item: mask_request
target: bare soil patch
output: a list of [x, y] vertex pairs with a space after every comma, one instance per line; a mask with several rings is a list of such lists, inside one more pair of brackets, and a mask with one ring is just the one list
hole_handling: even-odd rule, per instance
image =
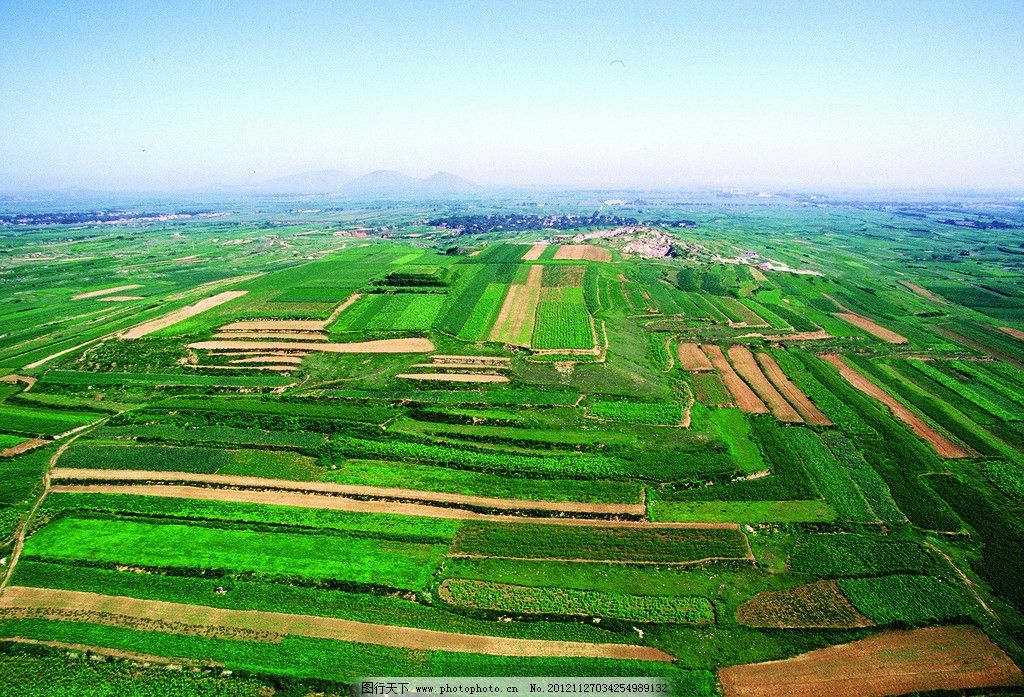
[[482, 373], [403, 373], [395, 376], [404, 379], [453, 382], [480, 383], [505, 383], [509, 382], [509, 378], [503, 375]]
[[908, 342], [907, 338], [881, 326], [866, 316], [851, 312], [844, 312], [842, 313], [834, 313], [834, 315], [888, 343], [895, 344], [903, 344]]
[[[272, 496], [294, 493], [305, 496], [324, 494], [332, 496], [357, 496], [471, 506], [481, 508], [512, 510], [530, 510], [612, 515], [644, 515], [646, 511], [644, 504], [607, 504], [497, 498], [398, 488], [340, 484], [329, 482], [305, 482], [241, 476], [136, 470], [112, 470], [55, 468], [52, 479], [63, 481], [96, 481], [158, 483], [184, 483], [247, 488], [262, 491], [241, 491], [232, 489], [185, 487], [193, 497], [199, 498], [197, 491], [210, 492], [210, 496], [231, 496], [242, 494], [266, 493]], [[126, 488], [140, 493], [144, 487], [127, 485]]]
[[135, 289], [142, 286], [139, 284], [128, 284], [99, 290], [82, 293], [72, 296], [71, 300], [79, 300], [99, 297], [121, 292]]
[[145, 299], [143, 296], [116, 295], [114, 296], [107, 296], [98, 298], [99, 301], [104, 302], [126, 302]]
[[244, 295], [249, 291], [226, 291], [204, 299], [158, 318], [137, 325], [126, 330], [119, 335], [121, 339], [137, 339], [170, 326]]
[[266, 370], [284, 372], [291, 371], [296, 369], [294, 365], [283, 365], [279, 364], [273, 365], [247, 365], [243, 366], [233, 365], [215, 365], [193, 364], [184, 364], [188, 367], [199, 369], [226, 370]]
[[180, 622], [184, 618], [197, 625], [346, 641], [420, 650], [439, 650], [509, 656], [558, 656], [673, 661], [671, 656], [657, 649], [623, 644], [596, 644], [576, 642], [522, 639], [462, 634], [303, 615], [246, 610], [228, 610], [203, 606], [63, 590], [10, 587], [0, 599], [0, 606], [11, 608], [36, 608], [108, 613], [140, 620]]
[[815, 583], [778, 591], [762, 591], [740, 606], [735, 613], [737, 621], [747, 626], [778, 628], [858, 628], [875, 626], [871, 620], [861, 615], [841, 591], [834, 580], [822, 580]]
[[762, 372], [750, 350], [743, 346], [733, 344], [728, 352], [735, 369], [767, 404], [775, 417], [782, 421], [793, 423], [803, 423], [803, 419], [796, 411], [775, 388]]
[[947, 301], [924, 288], [916, 284], [902, 280], [898, 282], [920, 296], [939, 304], [947, 304]]
[[488, 356], [466, 355], [445, 355], [437, 354], [431, 357], [432, 361], [436, 364], [461, 363], [478, 363], [482, 365], [508, 366], [511, 362], [511, 358], [506, 356]]
[[694, 343], [683, 343], [681, 342], [678, 347], [678, 355], [680, 364], [684, 370], [690, 372], [713, 371], [714, 367], [705, 353], [701, 351], [699, 346]]
[[766, 353], [761, 352], [757, 354], [757, 359], [766, 375], [779, 390], [809, 424], [826, 426], [832, 424], [829, 418], [817, 408], [809, 398], [788, 378], [772, 356]]
[[716, 345], [702, 345], [702, 349], [720, 374], [727, 388], [741, 410], [747, 413], [767, 413], [768, 409], [762, 401], [738, 375], [725, 357], [720, 347]]
[[560, 245], [556, 251], [554, 257], [557, 260], [583, 260], [601, 262], [610, 262], [612, 257], [610, 251], [606, 248], [594, 245], [586, 244], [580, 244], [578, 245]]
[[488, 340], [530, 347], [537, 305], [541, 297], [543, 265], [531, 265], [526, 284], [514, 284], [510, 285], [498, 316], [490, 332]]
[[927, 628], [911, 631], [888, 631], [864, 640], [814, 651], [784, 660], [719, 669], [719, 677], [726, 697], [878, 697], [936, 690], [957, 690], [1022, 684], [1022, 672], [1001, 649], [975, 627], [956, 626]]
[[264, 342], [240, 340], [219, 340], [203, 341], [189, 344], [187, 348], [218, 351], [253, 350], [262, 350], [285, 351], [292, 350], [308, 352], [320, 351], [334, 353], [428, 353], [434, 350], [434, 344], [427, 338], [401, 338], [348, 343], [287, 342], [270, 341]]
[[1009, 327], [999, 327], [999, 330], [1007, 334], [1016, 339], [1024, 341], [1024, 331], [1023, 331]]
[[907, 424], [918, 436], [932, 445], [940, 456], [946, 458], [961, 458], [970, 456], [967, 451], [954, 443], [931, 427], [916, 414], [872, 382], [866, 377], [848, 365], [836, 354], [819, 354], [819, 357], [835, 366], [846, 381], [863, 393], [874, 398], [887, 406], [895, 417]]
[[547, 244], [533, 244], [522, 257], [522, 260], [527, 261], [533, 261], [537, 260], [548, 246]]
[[20, 455], [45, 445], [51, 441], [39, 438], [35, 438], [7, 448], [0, 451], [0, 457], [12, 457]]
[[765, 336], [764, 338], [770, 341], [780, 342], [787, 341], [801, 341], [822, 340], [832, 338], [831, 334], [827, 331], [822, 329], [820, 330], [805, 332], [799, 332], [788, 334], [782, 334]]

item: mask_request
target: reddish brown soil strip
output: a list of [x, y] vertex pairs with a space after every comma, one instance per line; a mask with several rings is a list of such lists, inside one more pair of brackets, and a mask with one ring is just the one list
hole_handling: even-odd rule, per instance
[[796, 411], [775, 388], [762, 372], [749, 349], [739, 345], [734, 345], [729, 348], [728, 353], [735, 369], [767, 404], [776, 418], [782, 421], [793, 423], [803, 423], [803, 419]]
[[779, 390], [809, 424], [825, 426], [833, 424], [829, 418], [817, 408], [805, 394], [792, 382], [788, 378], [772, 356], [762, 352], [757, 354], [757, 359], [766, 375]]
[[719, 669], [719, 677], [726, 697], [878, 697], [936, 690], [955, 691], [987, 687], [1018, 685], [1023, 681], [1021, 671], [1000, 648], [979, 630], [972, 627], [956, 626], [927, 628], [911, 631], [888, 631], [860, 641], [813, 651], [789, 659]]
[[1009, 327], [998, 327], [999, 330], [1019, 340], [1024, 341], [1024, 331], [1023, 331]]
[[145, 299], [143, 296], [137, 296], [117, 295], [115, 296], [106, 296], [98, 299], [99, 301], [104, 302], [126, 302]]
[[533, 331], [536, 309], [541, 297], [543, 265], [531, 265], [526, 284], [511, 284], [497, 318], [491, 330], [489, 340], [521, 345], [529, 347]]
[[683, 369], [689, 372], [714, 371], [714, 367], [704, 352], [702, 352], [697, 344], [691, 343], [680, 343], [678, 347], [678, 355], [680, 364]]
[[834, 315], [888, 343], [895, 344], [902, 344], [908, 342], [907, 338], [881, 326], [866, 316], [851, 312], [844, 312], [842, 313], [834, 313]]
[[491, 374], [447, 373], [403, 373], [395, 376], [398, 378], [416, 380], [454, 382], [477, 383], [505, 383], [509, 382], [509, 378], [503, 375]]
[[79, 300], [99, 297], [134, 289], [142, 286], [139, 284], [129, 284], [100, 290], [99, 290], [82, 293], [76, 295], [71, 298], [73, 300]]
[[[554, 510], [554, 516], [524, 515], [518, 514], [543, 510], [536, 504], [562, 504], [558, 502], [544, 502], [524, 501], [517, 506], [503, 506], [499, 508], [483, 505], [478, 507], [512, 511], [517, 513], [485, 513], [444, 503], [418, 503], [388, 498], [350, 498], [346, 496], [276, 490], [219, 488], [168, 484], [58, 484], [50, 488], [51, 492], [124, 494], [172, 498], [276, 505], [323, 510], [334, 510], [361, 513], [390, 514], [456, 520], [481, 520], [506, 523], [527, 523], [582, 527], [673, 529], [739, 529], [735, 523], [653, 523], [645, 520], [606, 518], [573, 517], [574, 511]], [[643, 515], [643, 504], [580, 504], [566, 503], [567, 506], [611, 507], [633, 509], [631, 515]], [[622, 513], [594, 513], [587, 510], [586, 515], [603, 515], [616, 516]], [[406, 492], [414, 495], [421, 492]], [[367, 494], [353, 494], [361, 497]], [[373, 487], [355, 487], [366, 489]]]
[[1006, 362], [1019, 368], [1024, 370], [1024, 362], [1016, 359], [986, 345], [955, 332], [949, 330], [943, 327], [937, 327], [936, 331], [940, 334], [972, 348], [992, 358]]
[[522, 256], [522, 260], [527, 261], [533, 261], [538, 260], [541, 255], [547, 247], [547, 244], [533, 244], [527, 252]]
[[13, 457], [30, 451], [45, 445], [51, 441], [35, 438], [7, 448], [0, 451], [0, 457]]
[[[135, 470], [112, 470], [56, 468], [52, 475], [54, 480], [71, 481], [164, 482], [206, 484], [268, 490], [268, 494], [275, 495], [287, 492], [330, 494], [338, 496], [361, 496], [471, 506], [481, 508], [512, 510], [538, 510], [577, 513], [615, 515], [644, 515], [646, 511], [642, 504], [567, 502], [485, 497], [398, 488], [339, 484], [328, 482], [305, 482], [241, 476]], [[229, 489], [209, 489], [205, 491], [228, 495], [239, 493]]]
[[266, 331], [258, 332], [232, 331], [223, 331], [215, 334], [213, 339], [271, 339], [316, 342], [325, 342], [329, 339], [322, 334], [312, 333], [288, 332], [270, 332]]
[[293, 365], [249, 365], [245, 366], [229, 365], [215, 365], [193, 364], [186, 364], [187, 367], [199, 369], [226, 370], [260, 370], [279, 371], [283, 372], [295, 370], [297, 368]]
[[967, 457], [969, 453], [932, 428], [917, 415], [864, 376], [841, 360], [837, 354], [819, 354], [819, 357], [835, 366], [847, 382], [863, 393], [885, 404], [895, 417], [907, 424], [918, 436], [932, 445], [941, 457], [950, 458], [960, 458]]
[[249, 630], [421, 650], [439, 650], [493, 655], [612, 658], [671, 662], [674, 658], [658, 649], [624, 644], [605, 644], [482, 636], [376, 624], [324, 617], [246, 610], [228, 610], [203, 606], [63, 590], [10, 587], [0, 599], [0, 607], [19, 608], [37, 608], [108, 613], [145, 620], [182, 621], [198, 625]]
[[286, 351], [292, 349], [298, 351], [313, 352], [317, 351], [335, 353], [428, 353], [434, 350], [434, 346], [430, 340], [425, 338], [407, 338], [403, 339], [390, 339], [351, 343], [281, 342], [265, 342], [238, 340], [219, 340], [203, 341], [189, 344], [187, 348], [211, 350], [258, 350], [262, 349]]
[[554, 257], [555, 260], [582, 260], [602, 262], [610, 262], [612, 257], [610, 251], [603, 247], [587, 244], [579, 245], [560, 245], [556, 251]]
[[136, 339], [168, 327], [225, 303], [247, 294], [248, 291], [226, 291], [201, 300], [193, 304], [167, 314], [161, 317], [137, 325], [126, 330], [119, 335], [121, 339]]
[[0, 383], [14, 384], [20, 382], [26, 385], [25, 391], [27, 391], [37, 382], [37, 378], [29, 376], [24, 376], [11, 373], [0, 377]]
[[736, 612], [736, 620], [746, 626], [780, 628], [859, 628], [875, 626], [870, 619], [861, 615], [841, 591], [834, 580], [822, 580], [815, 583], [777, 591], [762, 591], [740, 606]]
[[312, 320], [245, 320], [230, 323], [220, 327], [218, 331], [241, 331], [260, 332], [264, 331], [279, 332], [295, 331], [300, 332], [318, 332], [324, 329], [324, 322]]
[[947, 301], [924, 288], [916, 284], [902, 280], [898, 282], [920, 296], [939, 304], [947, 304]]
[[702, 349], [720, 374], [727, 388], [741, 410], [747, 413], [767, 413], [768, 409], [762, 401], [736, 373], [725, 357], [720, 347], [716, 345], [702, 345]]

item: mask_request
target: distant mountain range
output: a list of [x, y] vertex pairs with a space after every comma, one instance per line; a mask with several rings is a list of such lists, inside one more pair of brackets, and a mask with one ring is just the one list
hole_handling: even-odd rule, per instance
[[265, 181], [245, 188], [256, 193], [277, 195], [296, 194], [331, 194], [363, 196], [413, 197], [418, 196], [467, 194], [480, 191], [482, 187], [466, 179], [447, 172], [438, 172], [426, 178], [415, 178], [394, 170], [379, 170], [353, 178], [339, 170], [322, 170], [286, 176]]

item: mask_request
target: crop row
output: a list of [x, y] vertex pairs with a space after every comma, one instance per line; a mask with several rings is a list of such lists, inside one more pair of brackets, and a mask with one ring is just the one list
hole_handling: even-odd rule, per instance
[[644, 402], [618, 401], [596, 401], [588, 404], [587, 408], [590, 414], [597, 417], [621, 422], [637, 424], [670, 425], [677, 425], [682, 419], [682, 407], [678, 404], [663, 402], [648, 403]]

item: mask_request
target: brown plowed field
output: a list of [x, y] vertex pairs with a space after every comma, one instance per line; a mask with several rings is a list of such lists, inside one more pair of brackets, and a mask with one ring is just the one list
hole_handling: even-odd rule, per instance
[[860, 628], [874, 626], [874, 622], [860, 614], [839, 588], [835, 580], [822, 580], [815, 583], [777, 591], [762, 591], [740, 606], [735, 613], [737, 621], [747, 626], [777, 628]]
[[719, 346], [715, 345], [702, 345], [702, 349], [720, 374], [727, 388], [741, 410], [747, 413], [767, 413], [768, 409], [762, 401], [736, 373], [731, 366]]
[[509, 382], [509, 378], [503, 375], [492, 374], [470, 373], [403, 373], [396, 375], [397, 378], [417, 380], [455, 382], [478, 383], [505, 383]]
[[834, 315], [888, 343], [895, 344], [903, 344], [908, 342], [907, 338], [881, 326], [868, 317], [852, 312], [844, 312], [842, 313], [834, 313]]
[[954, 626], [929, 628], [910, 631], [888, 631], [860, 641], [813, 651], [789, 659], [719, 669], [719, 677], [726, 697], [879, 697], [937, 690], [958, 690], [1022, 684], [1022, 673], [1004, 652], [975, 627]]
[[225, 303], [247, 294], [248, 291], [226, 291], [204, 299], [190, 305], [157, 318], [137, 325], [126, 330], [119, 335], [121, 339], [136, 339], [168, 327]]
[[188, 364], [188, 367], [199, 369], [226, 370], [259, 370], [282, 371], [291, 371], [296, 369], [294, 365], [247, 365], [243, 366], [235, 365], [215, 365], [193, 364]]
[[292, 342], [233, 340], [218, 340], [202, 341], [189, 344], [187, 348], [210, 350], [260, 350], [260, 349], [285, 351], [291, 349], [298, 351], [314, 352], [318, 351], [334, 353], [428, 353], [434, 350], [434, 346], [428, 338], [404, 338], [402, 339], [386, 339], [361, 342], [343, 343]]
[[556, 251], [554, 257], [555, 260], [584, 260], [602, 262], [610, 262], [612, 257], [610, 251], [603, 247], [587, 244], [582, 244], [578, 245], [560, 245]]
[[431, 357], [435, 364], [444, 364], [449, 362], [462, 363], [478, 363], [484, 365], [509, 365], [511, 361], [511, 357], [497, 356], [459, 355], [445, 355], [437, 354]]
[[683, 369], [689, 372], [713, 371], [714, 367], [704, 352], [702, 352], [697, 344], [691, 343], [680, 343], [678, 347], [678, 355], [680, 364]]
[[739, 345], [732, 345], [728, 352], [735, 369], [767, 404], [776, 418], [782, 421], [793, 423], [803, 423], [803, 419], [796, 411], [775, 388], [762, 372], [749, 349]]
[[1024, 331], [1019, 330], [1009, 327], [999, 327], [999, 330], [1019, 340], [1024, 341]]
[[829, 418], [816, 407], [811, 401], [795, 384], [791, 382], [771, 355], [761, 352], [757, 354], [757, 359], [766, 375], [779, 390], [809, 424], [825, 426], [833, 424]]
[[105, 296], [97, 299], [102, 302], [127, 302], [131, 301], [145, 299], [141, 296], [114, 295], [112, 296]]
[[832, 338], [831, 334], [827, 331], [823, 329], [814, 331], [764, 336], [766, 340], [778, 342], [787, 341], [801, 341], [822, 340]]
[[533, 244], [522, 257], [522, 260], [527, 261], [534, 261], [538, 259], [547, 247], [547, 244]]
[[603, 644], [472, 635], [303, 615], [246, 610], [228, 610], [203, 606], [63, 590], [9, 587], [0, 600], [0, 607], [66, 610], [96, 614], [96, 619], [102, 621], [102, 612], [147, 621], [187, 622], [191, 624], [228, 629], [238, 629], [422, 650], [439, 650], [492, 655], [578, 657], [672, 661], [672, 656], [654, 648], [623, 644]]
[[141, 284], [130, 284], [99, 290], [82, 293], [72, 296], [71, 300], [79, 300], [100, 297], [141, 287]]
[[418, 363], [411, 366], [413, 368], [427, 368], [440, 369], [463, 370], [504, 370], [508, 368], [508, 365], [498, 364], [470, 363], [436, 363]]
[[526, 284], [511, 284], [509, 288], [501, 308], [489, 335], [489, 340], [529, 347], [531, 340], [537, 305], [541, 297], [543, 265], [531, 265]]
[[[272, 495], [293, 492], [304, 494], [327, 494], [337, 496], [360, 496], [429, 502], [508, 510], [535, 510], [602, 515], [644, 515], [646, 511], [644, 504], [608, 504], [496, 498], [398, 488], [339, 484], [328, 482], [305, 482], [241, 476], [135, 470], [113, 470], [54, 468], [52, 479], [61, 481], [164, 482], [203, 484], [273, 490], [266, 492]], [[232, 495], [236, 493], [260, 493], [256, 492], [238, 492], [228, 489], [204, 489], [219, 495]]]
[[919, 437], [930, 443], [942, 458], [960, 458], [967, 457], [969, 453], [932, 428], [917, 415], [880, 388], [859, 372], [849, 366], [835, 354], [819, 354], [819, 357], [835, 366], [846, 381], [863, 393], [874, 398], [887, 406], [895, 417], [907, 424]]
[[947, 301], [924, 288], [916, 284], [906, 281], [901, 280], [900, 283], [915, 293], [927, 299], [940, 304], [947, 304]]

